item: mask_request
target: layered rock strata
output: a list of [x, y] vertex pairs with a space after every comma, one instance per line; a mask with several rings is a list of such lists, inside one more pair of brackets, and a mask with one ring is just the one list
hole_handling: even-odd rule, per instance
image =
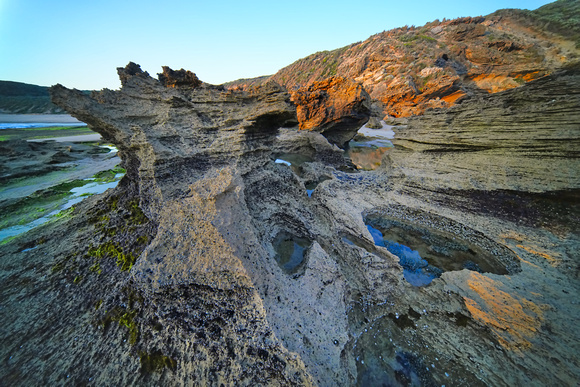
[[580, 188], [578, 173], [580, 169], [580, 140], [578, 136], [580, 117], [580, 64], [574, 64], [554, 74], [532, 82], [520, 88], [495, 94], [492, 98], [471, 98], [446, 111], [432, 111], [419, 118], [409, 120], [408, 125], [396, 128], [395, 149], [390, 154], [392, 168], [401, 167], [400, 171], [411, 184], [432, 189], [482, 190], [508, 189], [513, 191], [540, 192]]
[[421, 115], [431, 108], [448, 108], [467, 96], [494, 93], [518, 87], [527, 82], [549, 74], [578, 57], [578, 30], [574, 21], [578, 16], [579, 9], [573, 1], [560, 0], [533, 11], [513, 9], [501, 10], [484, 17], [466, 17], [450, 20], [436, 20], [419, 27], [405, 26], [374, 35], [363, 41], [335, 50], [318, 52], [295, 62], [270, 77], [237, 81], [230, 84], [239, 87], [258, 84], [268, 79], [276, 81], [291, 90], [313, 88], [330, 78], [345, 78], [360, 84], [376, 104], [383, 116], [407, 117], [415, 115]]

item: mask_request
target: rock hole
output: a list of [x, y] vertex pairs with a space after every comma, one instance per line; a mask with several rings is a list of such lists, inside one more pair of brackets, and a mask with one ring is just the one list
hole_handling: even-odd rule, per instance
[[302, 174], [302, 165], [305, 163], [314, 161], [312, 157], [304, 154], [292, 153], [286, 153], [284, 154], [274, 155], [275, 163], [280, 164], [286, 165], [290, 167], [296, 175], [301, 176]]
[[311, 181], [305, 184], [305, 186], [307, 193], [308, 197], [311, 197], [312, 194], [318, 185], [324, 181], [329, 180], [331, 179], [327, 177], [322, 177], [317, 181]]
[[284, 272], [291, 275], [294, 274], [301, 274], [305, 267], [305, 259], [307, 251], [313, 242], [310, 239], [296, 236], [286, 231], [280, 231], [273, 241], [273, 245], [275, 252], [275, 259]]

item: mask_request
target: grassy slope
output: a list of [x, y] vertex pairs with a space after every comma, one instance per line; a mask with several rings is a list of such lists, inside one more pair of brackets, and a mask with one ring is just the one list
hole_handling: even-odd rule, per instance
[[58, 127], [36, 128], [12, 129], [6, 129], [0, 130], [0, 141], [5, 141], [18, 139], [25, 140], [59, 137], [61, 137], [94, 134], [95, 132], [86, 127]]
[[7, 81], [0, 81], [0, 113], [17, 114], [61, 114], [65, 113], [62, 109], [52, 104], [47, 87], [17, 82]]

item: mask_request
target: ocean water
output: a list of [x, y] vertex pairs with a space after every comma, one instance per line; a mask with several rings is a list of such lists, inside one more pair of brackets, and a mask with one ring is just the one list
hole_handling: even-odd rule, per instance
[[87, 125], [81, 122], [79, 123], [69, 123], [65, 122], [59, 123], [45, 123], [41, 122], [21, 123], [12, 123], [0, 122], [0, 129], [20, 129], [33, 128], [56, 127], [83, 127]]

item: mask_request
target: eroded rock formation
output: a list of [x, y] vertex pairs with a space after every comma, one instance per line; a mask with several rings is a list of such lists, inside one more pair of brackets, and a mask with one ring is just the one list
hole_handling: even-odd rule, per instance
[[368, 119], [370, 115], [370, 98], [360, 84], [346, 78], [332, 77], [291, 92], [292, 98], [297, 107], [297, 114], [300, 130], [312, 130], [323, 133], [332, 142], [341, 146], [352, 139], [358, 130]]
[[196, 75], [190, 71], [182, 69], [176, 71], [171, 69], [167, 66], [162, 66], [163, 72], [158, 75], [159, 81], [167, 87], [193, 87], [193, 88], [201, 86], [202, 82], [198, 79]]
[[[511, 91], [428, 118], [454, 126], [454, 137], [435, 129], [430, 135], [420, 120], [410, 120], [408, 130], [398, 131], [397, 147], [376, 172], [349, 172], [342, 151], [317, 132], [279, 127], [296, 123], [295, 111], [287, 93], [273, 83], [247, 91], [234, 91], [208, 85], [169, 88], [132, 65], [118, 71], [123, 81], [122, 90], [85, 94], [59, 86], [51, 88], [54, 101], [117, 145], [128, 173], [115, 190], [81, 203], [72, 215], [0, 247], [3, 256], [0, 286], [4, 316], [1, 379], [7, 383], [141, 384], [278, 385], [432, 385], [455, 384], [475, 385], [574, 384], [579, 368], [574, 361], [578, 334], [573, 327], [580, 311], [575, 306], [578, 283], [578, 206], [576, 202], [579, 174], [572, 171], [567, 184], [562, 171], [555, 173], [542, 190], [537, 190], [538, 181], [549, 177], [541, 168], [520, 168], [496, 182], [463, 156], [468, 150], [477, 165], [490, 164], [492, 173], [502, 173], [498, 160], [515, 160], [523, 144], [522, 156], [578, 159], [563, 140], [578, 141], [568, 117], [578, 96], [576, 69]], [[544, 125], [533, 125], [515, 110], [530, 113], [532, 105], [552, 118], [549, 132]], [[492, 148], [486, 129], [510, 146]], [[428, 262], [401, 247], [407, 243]], [[398, 259], [391, 251], [408, 251]]]

